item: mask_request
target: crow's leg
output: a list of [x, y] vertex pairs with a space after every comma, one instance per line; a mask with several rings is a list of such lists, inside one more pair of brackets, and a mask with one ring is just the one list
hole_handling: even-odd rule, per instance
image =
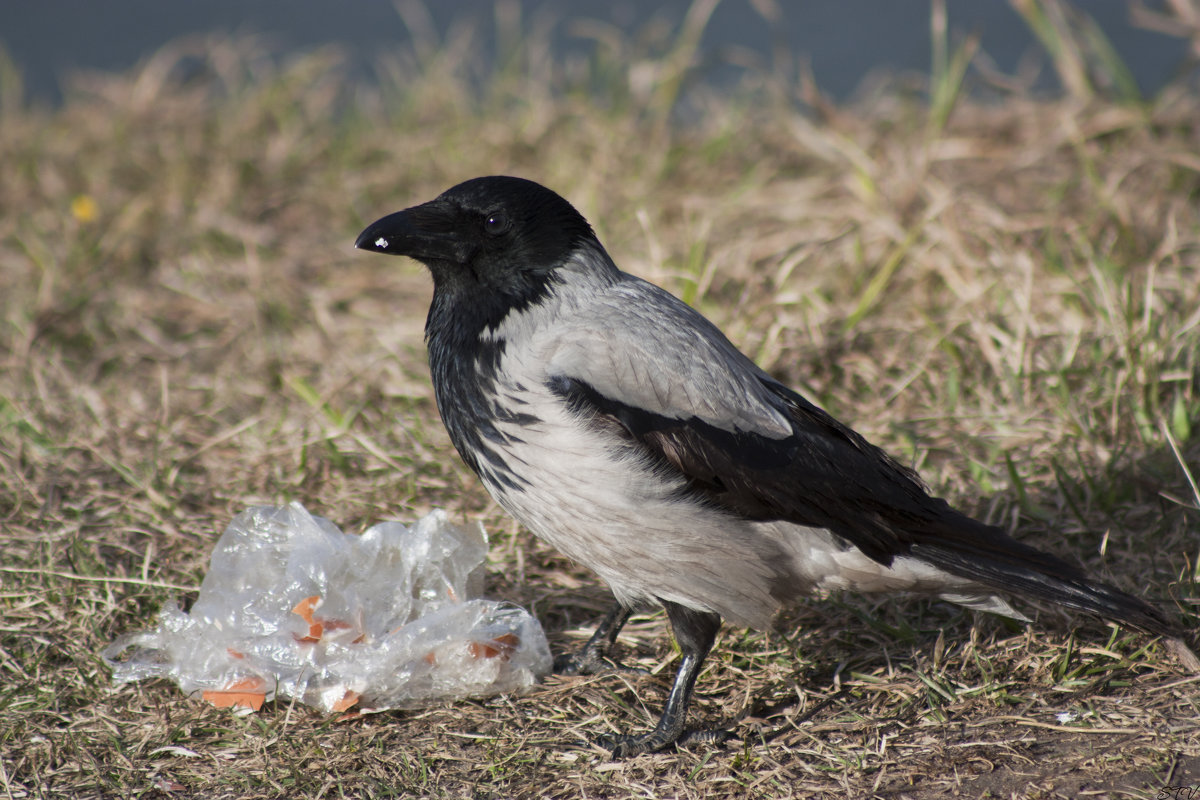
[[671, 602], [664, 602], [674, 635], [682, 654], [682, 659], [661, 717], [655, 729], [648, 734], [620, 737], [611, 744], [613, 757], [622, 758], [662, 749], [677, 741], [684, 732], [687, 711], [695, 682], [704, 660], [710, 651], [721, 624], [721, 617], [714, 613], [693, 610]]
[[614, 668], [606, 662], [607, 655], [618, 635], [632, 613], [631, 609], [618, 602], [597, 627], [592, 637], [578, 652], [559, 655], [554, 661], [553, 670], [556, 674], [576, 675], [591, 674]]

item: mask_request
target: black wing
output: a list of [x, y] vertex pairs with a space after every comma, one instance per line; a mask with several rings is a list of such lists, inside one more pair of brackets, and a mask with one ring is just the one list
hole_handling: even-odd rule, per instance
[[999, 590], [1022, 593], [1123, 621], [1152, 632], [1167, 633], [1174, 629], [1155, 608], [1110, 586], [1090, 580], [1075, 566], [1016, 541], [999, 528], [975, 521], [929, 493], [914, 473], [795, 392], [763, 375], [756, 378], [791, 424], [791, 435], [779, 438], [713, 423], [695, 416], [676, 416], [640, 408], [604, 394], [582, 379], [556, 375], [549, 388], [581, 416], [640, 445], [648, 455], [686, 478], [690, 492], [726, 512], [757, 521], [779, 520], [831, 530], [878, 562], [888, 566], [896, 556], [911, 556]]

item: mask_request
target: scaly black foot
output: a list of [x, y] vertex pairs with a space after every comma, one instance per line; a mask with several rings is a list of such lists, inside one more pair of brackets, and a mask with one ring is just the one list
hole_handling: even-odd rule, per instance
[[554, 674], [569, 675], [588, 675], [613, 669], [644, 673], [644, 671], [627, 669], [608, 661], [607, 655], [622, 628], [632, 613], [630, 609], [618, 603], [608, 613], [587, 643], [578, 652], [562, 654], [555, 658], [553, 668]]
[[660, 732], [657, 728], [650, 733], [641, 735], [630, 735], [615, 737], [603, 737], [597, 743], [611, 752], [612, 758], [617, 759], [629, 758], [646, 753], [660, 751], [678, 741], [667, 732]]
[[720, 745], [734, 738], [734, 734], [730, 731], [722, 728], [714, 728], [712, 729], [695, 729], [685, 731], [675, 743], [679, 746], [685, 746], [693, 744], [713, 744]]
[[676, 742], [693, 741], [717, 741], [721, 731], [698, 731], [684, 736], [687, 709], [697, 675], [715, 639], [722, 620], [717, 614], [693, 610], [670, 602], [664, 602], [676, 640], [682, 654], [682, 659], [661, 717], [654, 730], [645, 735], [625, 736], [601, 742], [612, 751], [613, 758], [624, 758], [663, 749]]
[[720, 745], [735, 737], [732, 732], [722, 729], [685, 730], [672, 740], [670, 731], [661, 731], [657, 728], [652, 732], [638, 736], [630, 735], [614, 737], [604, 737], [597, 743], [610, 751], [614, 759], [631, 757], [668, 748], [672, 743], [678, 747], [684, 747], [694, 744], [711, 744]]

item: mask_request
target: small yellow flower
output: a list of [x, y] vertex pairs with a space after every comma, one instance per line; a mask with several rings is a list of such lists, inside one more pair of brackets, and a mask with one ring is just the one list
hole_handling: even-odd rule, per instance
[[96, 217], [98, 212], [98, 208], [94, 199], [90, 195], [82, 194], [74, 197], [70, 204], [70, 210], [73, 216], [79, 221], [85, 223], [92, 222]]

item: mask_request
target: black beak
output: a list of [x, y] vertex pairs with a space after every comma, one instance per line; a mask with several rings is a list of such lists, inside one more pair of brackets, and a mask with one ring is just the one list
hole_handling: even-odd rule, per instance
[[372, 223], [360, 233], [355, 242], [355, 248], [388, 254], [408, 256], [423, 262], [448, 260], [453, 261], [461, 260], [461, 243], [446, 212], [434, 205], [435, 201], [388, 215]]
[[411, 209], [388, 215], [372, 223], [360, 233], [355, 242], [355, 248], [397, 255], [411, 255], [414, 245], [420, 237], [420, 231], [413, 223]]

